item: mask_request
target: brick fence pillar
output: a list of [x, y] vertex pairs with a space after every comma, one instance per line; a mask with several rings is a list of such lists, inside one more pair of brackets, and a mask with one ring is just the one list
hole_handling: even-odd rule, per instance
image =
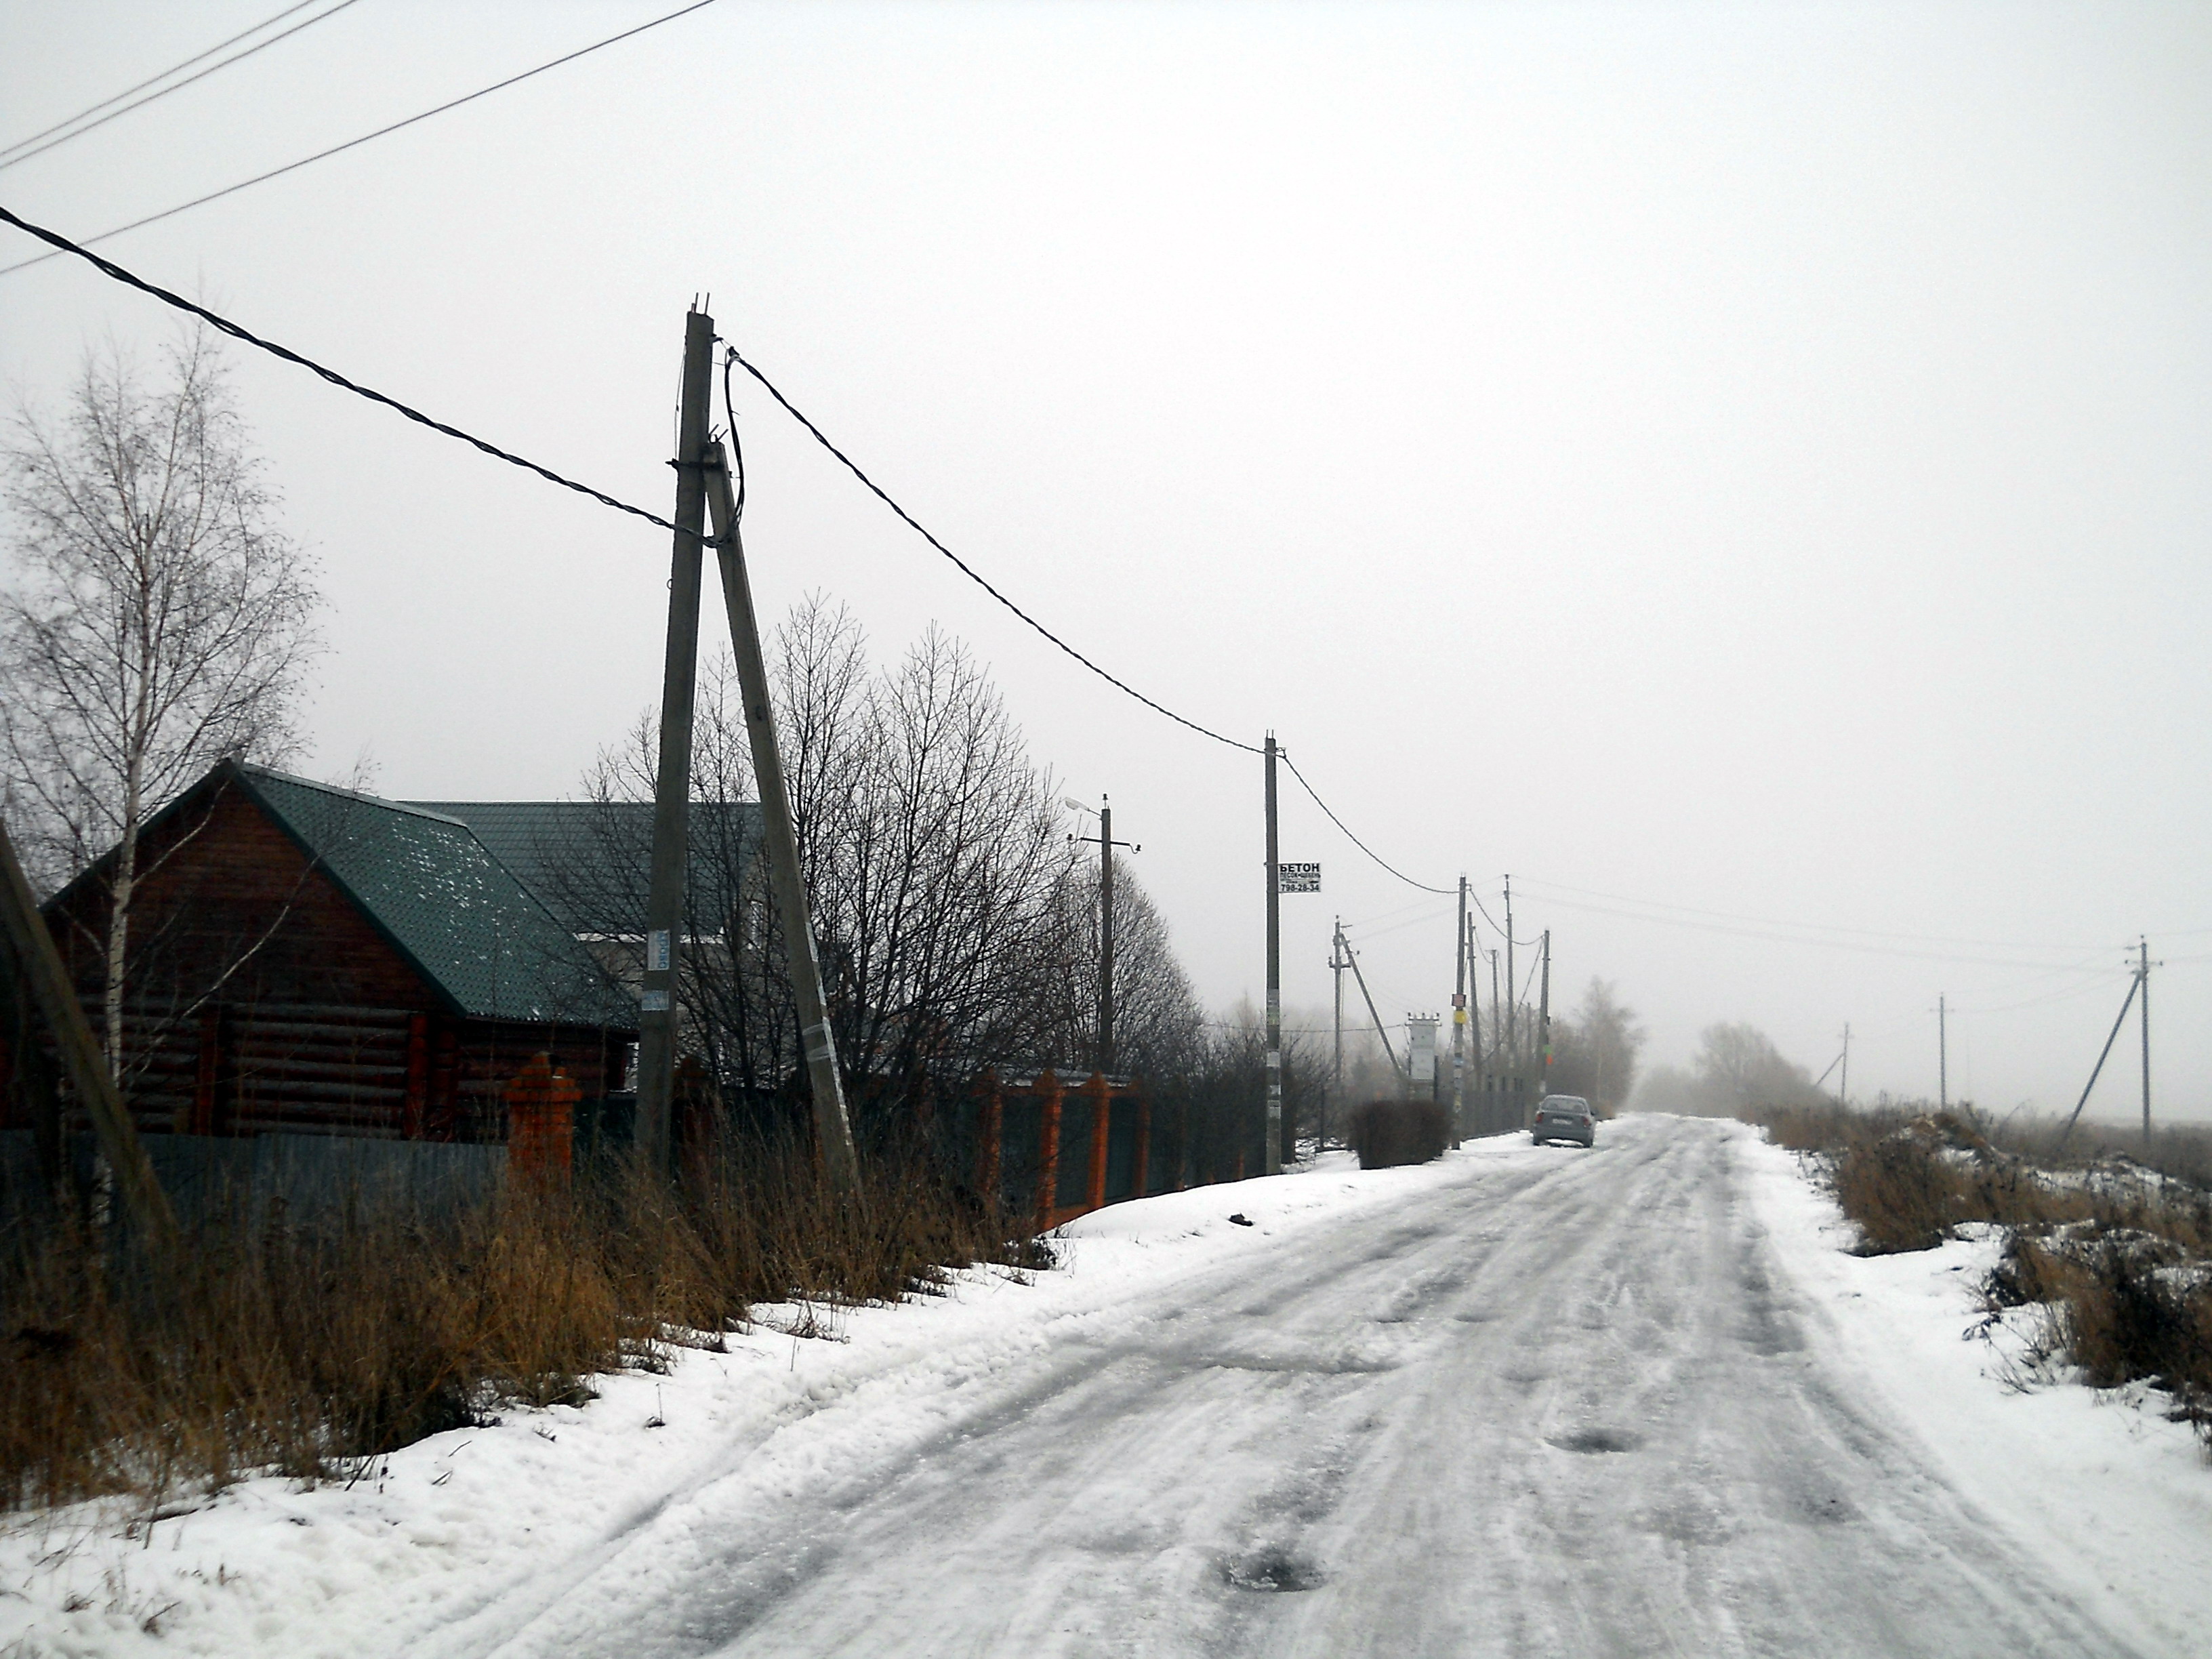
[[1047, 1070], [1031, 1086], [1041, 1103], [1038, 1186], [1036, 1195], [1036, 1224], [1042, 1229], [1049, 1229], [1053, 1212], [1056, 1208], [1062, 1088], [1055, 1073]]
[[1093, 1209], [1104, 1206], [1109, 1158], [1112, 1095], [1111, 1087], [1103, 1073], [1097, 1073], [1082, 1087], [1091, 1096], [1094, 1104], [1088, 1176], [1087, 1207]]
[[580, 1098], [580, 1086], [552, 1066], [549, 1054], [539, 1053], [526, 1064], [504, 1091], [508, 1120], [508, 1169], [511, 1176], [536, 1183], [560, 1186], [568, 1183], [571, 1171], [574, 1109]]

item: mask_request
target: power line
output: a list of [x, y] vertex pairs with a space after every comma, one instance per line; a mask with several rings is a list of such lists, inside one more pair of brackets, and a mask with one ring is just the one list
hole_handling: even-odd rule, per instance
[[[165, 220], [313, 164], [495, 93], [713, 4], [716, 0], [693, 0], [693, 3], [479, 89], [294, 161], [87, 239], [87, 246], [98, 244], [127, 233]], [[56, 255], [48, 253], [0, 268], [0, 277], [44, 262]]]
[[851, 458], [840, 449], [756, 367], [732, 347], [728, 360], [743, 368], [824, 448], [897, 516], [964, 574], [1014, 616], [1085, 668], [1147, 708], [1208, 738], [1248, 753], [1262, 754], [1262, 749], [1215, 732], [1152, 699], [1100, 666], [1027, 613], [946, 546], [876, 483]]
[[51, 230], [36, 225], [0, 205], [0, 222], [9, 223], [63, 252], [79, 256], [106, 276], [210, 324], [222, 332], [287, 362], [306, 368], [331, 384], [392, 410], [408, 419], [612, 508], [672, 532], [677, 527], [672, 521], [501, 448], [464, 430], [439, 421], [387, 395], [362, 385], [289, 349], [264, 338], [205, 307], [143, 279], [122, 267]]
[[[21, 150], [22, 154], [11, 154], [0, 161], [0, 172], [46, 152], [106, 125], [120, 117], [156, 101], [264, 50], [349, 8], [358, 0], [338, 0], [337, 3], [319, 15], [302, 21], [295, 25], [168, 86], [150, 93], [106, 114], [40, 143], [36, 141], [59, 131], [59, 127], [68, 127], [105, 106], [99, 105], [42, 133], [9, 147], [9, 151]], [[228, 46], [301, 8], [295, 6], [223, 44]], [[178, 66], [180, 70], [223, 47], [218, 46]], [[173, 69], [153, 78], [157, 82], [177, 71]], [[147, 82], [131, 90], [134, 92], [154, 83]], [[118, 99], [131, 97], [131, 92], [117, 95]], [[106, 103], [113, 104], [118, 99], [109, 99]], [[25, 145], [36, 145], [27, 149]]]
[[318, 0], [295, 0], [295, 3], [233, 36], [59, 122], [0, 149], [0, 155], [11, 154], [78, 122], [174, 75], [313, 3]]
[[[1903, 958], [2015, 969], [2037, 965], [2019, 959], [1906, 950], [1890, 945], [1837, 939], [1825, 939], [1739, 927], [1588, 903], [1553, 896], [1544, 896], [1544, 902], [1571, 909], [1608, 915], [1662, 926], [1825, 949], [1838, 950]], [[2041, 964], [2057, 969], [2057, 964]]]
[[1802, 932], [1844, 933], [1869, 939], [1901, 941], [1905, 943], [1963, 945], [1982, 948], [2045, 952], [2055, 950], [2087, 950], [2105, 947], [2055, 945], [1895, 932], [1855, 927], [1838, 924], [1808, 923], [1712, 910], [1582, 888], [1536, 878], [1523, 878], [1528, 885], [1595, 899], [1601, 899], [1655, 909], [1674, 911], [1693, 916], [1765, 927], [1787, 928]]
[[1407, 876], [1383, 860], [1355, 835], [1322, 799], [1285, 752], [1279, 751], [1279, 757], [1310, 797], [1334, 824], [1377, 866], [1402, 882], [1420, 890], [1443, 896], [1456, 896], [1457, 888], [1445, 889], [1429, 885]]
[[[1508, 930], [1498, 924], [1482, 903], [1477, 891], [1470, 887], [1468, 896], [1486, 921], [1489, 922], [1493, 933], [1502, 939], [1509, 937]], [[1536, 937], [1527, 939], [1513, 938], [1512, 943], [1522, 946], [1531, 946], [1540, 942]]]

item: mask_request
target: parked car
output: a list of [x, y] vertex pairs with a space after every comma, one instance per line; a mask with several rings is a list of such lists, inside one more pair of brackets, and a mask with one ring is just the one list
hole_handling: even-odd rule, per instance
[[1539, 1103], [1532, 1125], [1532, 1139], [1539, 1145], [1553, 1140], [1576, 1141], [1585, 1147], [1594, 1146], [1595, 1114], [1583, 1097], [1550, 1094]]

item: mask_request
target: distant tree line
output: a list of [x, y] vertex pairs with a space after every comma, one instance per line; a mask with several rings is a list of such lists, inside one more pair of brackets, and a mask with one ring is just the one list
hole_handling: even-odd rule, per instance
[[1826, 1099], [1808, 1068], [1785, 1058], [1764, 1032], [1747, 1024], [1722, 1022], [1708, 1026], [1701, 1035], [1700, 1048], [1689, 1066], [1656, 1066], [1644, 1080], [1633, 1103], [1638, 1109], [1729, 1117], [1751, 1109], [1810, 1104]]

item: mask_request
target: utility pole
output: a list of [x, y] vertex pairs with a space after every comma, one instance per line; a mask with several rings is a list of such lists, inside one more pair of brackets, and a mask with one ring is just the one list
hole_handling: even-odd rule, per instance
[[1334, 1026], [1330, 1109], [1332, 1117], [1340, 1114], [1342, 1103], [1343, 1066], [1343, 999], [1344, 944], [1340, 915], [1334, 918], [1330, 965], [1334, 979]]
[[1478, 926], [1471, 915], [1466, 931], [1466, 945], [1470, 965], [1469, 994], [1470, 1064], [1474, 1088], [1478, 1092], [1481, 1090], [1484, 1071], [1484, 1027], [1480, 1016], [1479, 976], [1483, 961]]
[[1948, 1054], [1947, 1006], [1945, 997], [1939, 996], [1939, 1109], [1948, 1109]]
[[1370, 1015], [1371, 1019], [1392, 1068], [1395, 1079], [1403, 1086], [1410, 1084], [1410, 1048], [1408, 1066], [1401, 1067], [1389, 1038], [1388, 1029], [1382, 1022], [1358, 963], [1357, 954], [1350, 950], [1347, 942], [1344, 952]]
[[1451, 1138], [1456, 1148], [1464, 1133], [1464, 1090], [1466, 1058], [1468, 966], [1468, 881], [1463, 872], [1459, 880], [1458, 917], [1455, 935], [1455, 971], [1453, 1012], [1452, 1057], [1453, 1078]]
[[1506, 988], [1515, 993], [1507, 1006], [1505, 1018], [1507, 1067], [1516, 1101], [1519, 1092], [1516, 1017], [1516, 1006], [1521, 989], [1516, 975], [1514, 952], [1515, 938], [1509, 872], [1504, 878], [1504, 906], [1506, 915]]
[[2148, 957], [2147, 938], [2139, 935], [2139, 963], [2137, 970], [2141, 991], [2140, 1029], [2141, 1032], [2142, 1131], [2146, 1155], [2149, 1151], [2152, 1135], [2148, 993], [2149, 963]]
[[635, 1154], [647, 1171], [664, 1179], [672, 1168], [671, 1113], [676, 1048], [674, 991], [684, 926], [696, 667], [706, 497], [705, 485], [714, 326], [710, 315], [695, 307], [686, 316], [678, 440], [676, 501], [672, 565], [641, 991]]
[[1839, 1086], [1839, 1104], [1848, 1109], [1848, 1057], [1850, 1036], [1850, 1025], [1847, 1021], [1843, 1030], [1843, 1044], [1841, 1066], [1841, 1079]]
[[1540, 1015], [1539, 1097], [1548, 1092], [1548, 1079], [1552, 1054], [1549, 1024], [1549, 981], [1551, 964], [1551, 932], [1547, 928], [1542, 934], [1542, 963], [1540, 999]]
[[[1071, 842], [1096, 843], [1101, 848], [1100, 886], [1100, 977], [1095, 1067], [1103, 1075], [1111, 1072], [1115, 1053], [1113, 848], [1125, 846], [1133, 852], [1141, 852], [1141, 846], [1115, 842], [1111, 836], [1111, 810], [1109, 798], [1102, 793], [1102, 804], [1097, 813], [1101, 823], [1098, 837], [1070, 836]], [[1091, 812], [1089, 806], [1071, 798], [1063, 798], [1064, 805], [1080, 811]]]
[[1278, 839], [1277, 744], [1271, 731], [1265, 739], [1266, 894], [1266, 1123], [1265, 1172], [1270, 1176], [1279, 1175], [1282, 1166], [1282, 1098], [1279, 961], [1279, 878]]
[[722, 447], [710, 442], [706, 452], [719, 564], [761, 810], [773, 895], [784, 939], [809, 1083], [817, 1143], [833, 1188], [857, 1203], [860, 1194], [858, 1164], [828, 1012], [769, 695], [767, 672], [744, 558], [738, 509]]
[[1493, 948], [1488, 953], [1492, 986], [1492, 1022], [1491, 1029], [1491, 1055], [1488, 1069], [1494, 1084], [1502, 1048], [1502, 1031], [1498, 973], [1498, 951]]

